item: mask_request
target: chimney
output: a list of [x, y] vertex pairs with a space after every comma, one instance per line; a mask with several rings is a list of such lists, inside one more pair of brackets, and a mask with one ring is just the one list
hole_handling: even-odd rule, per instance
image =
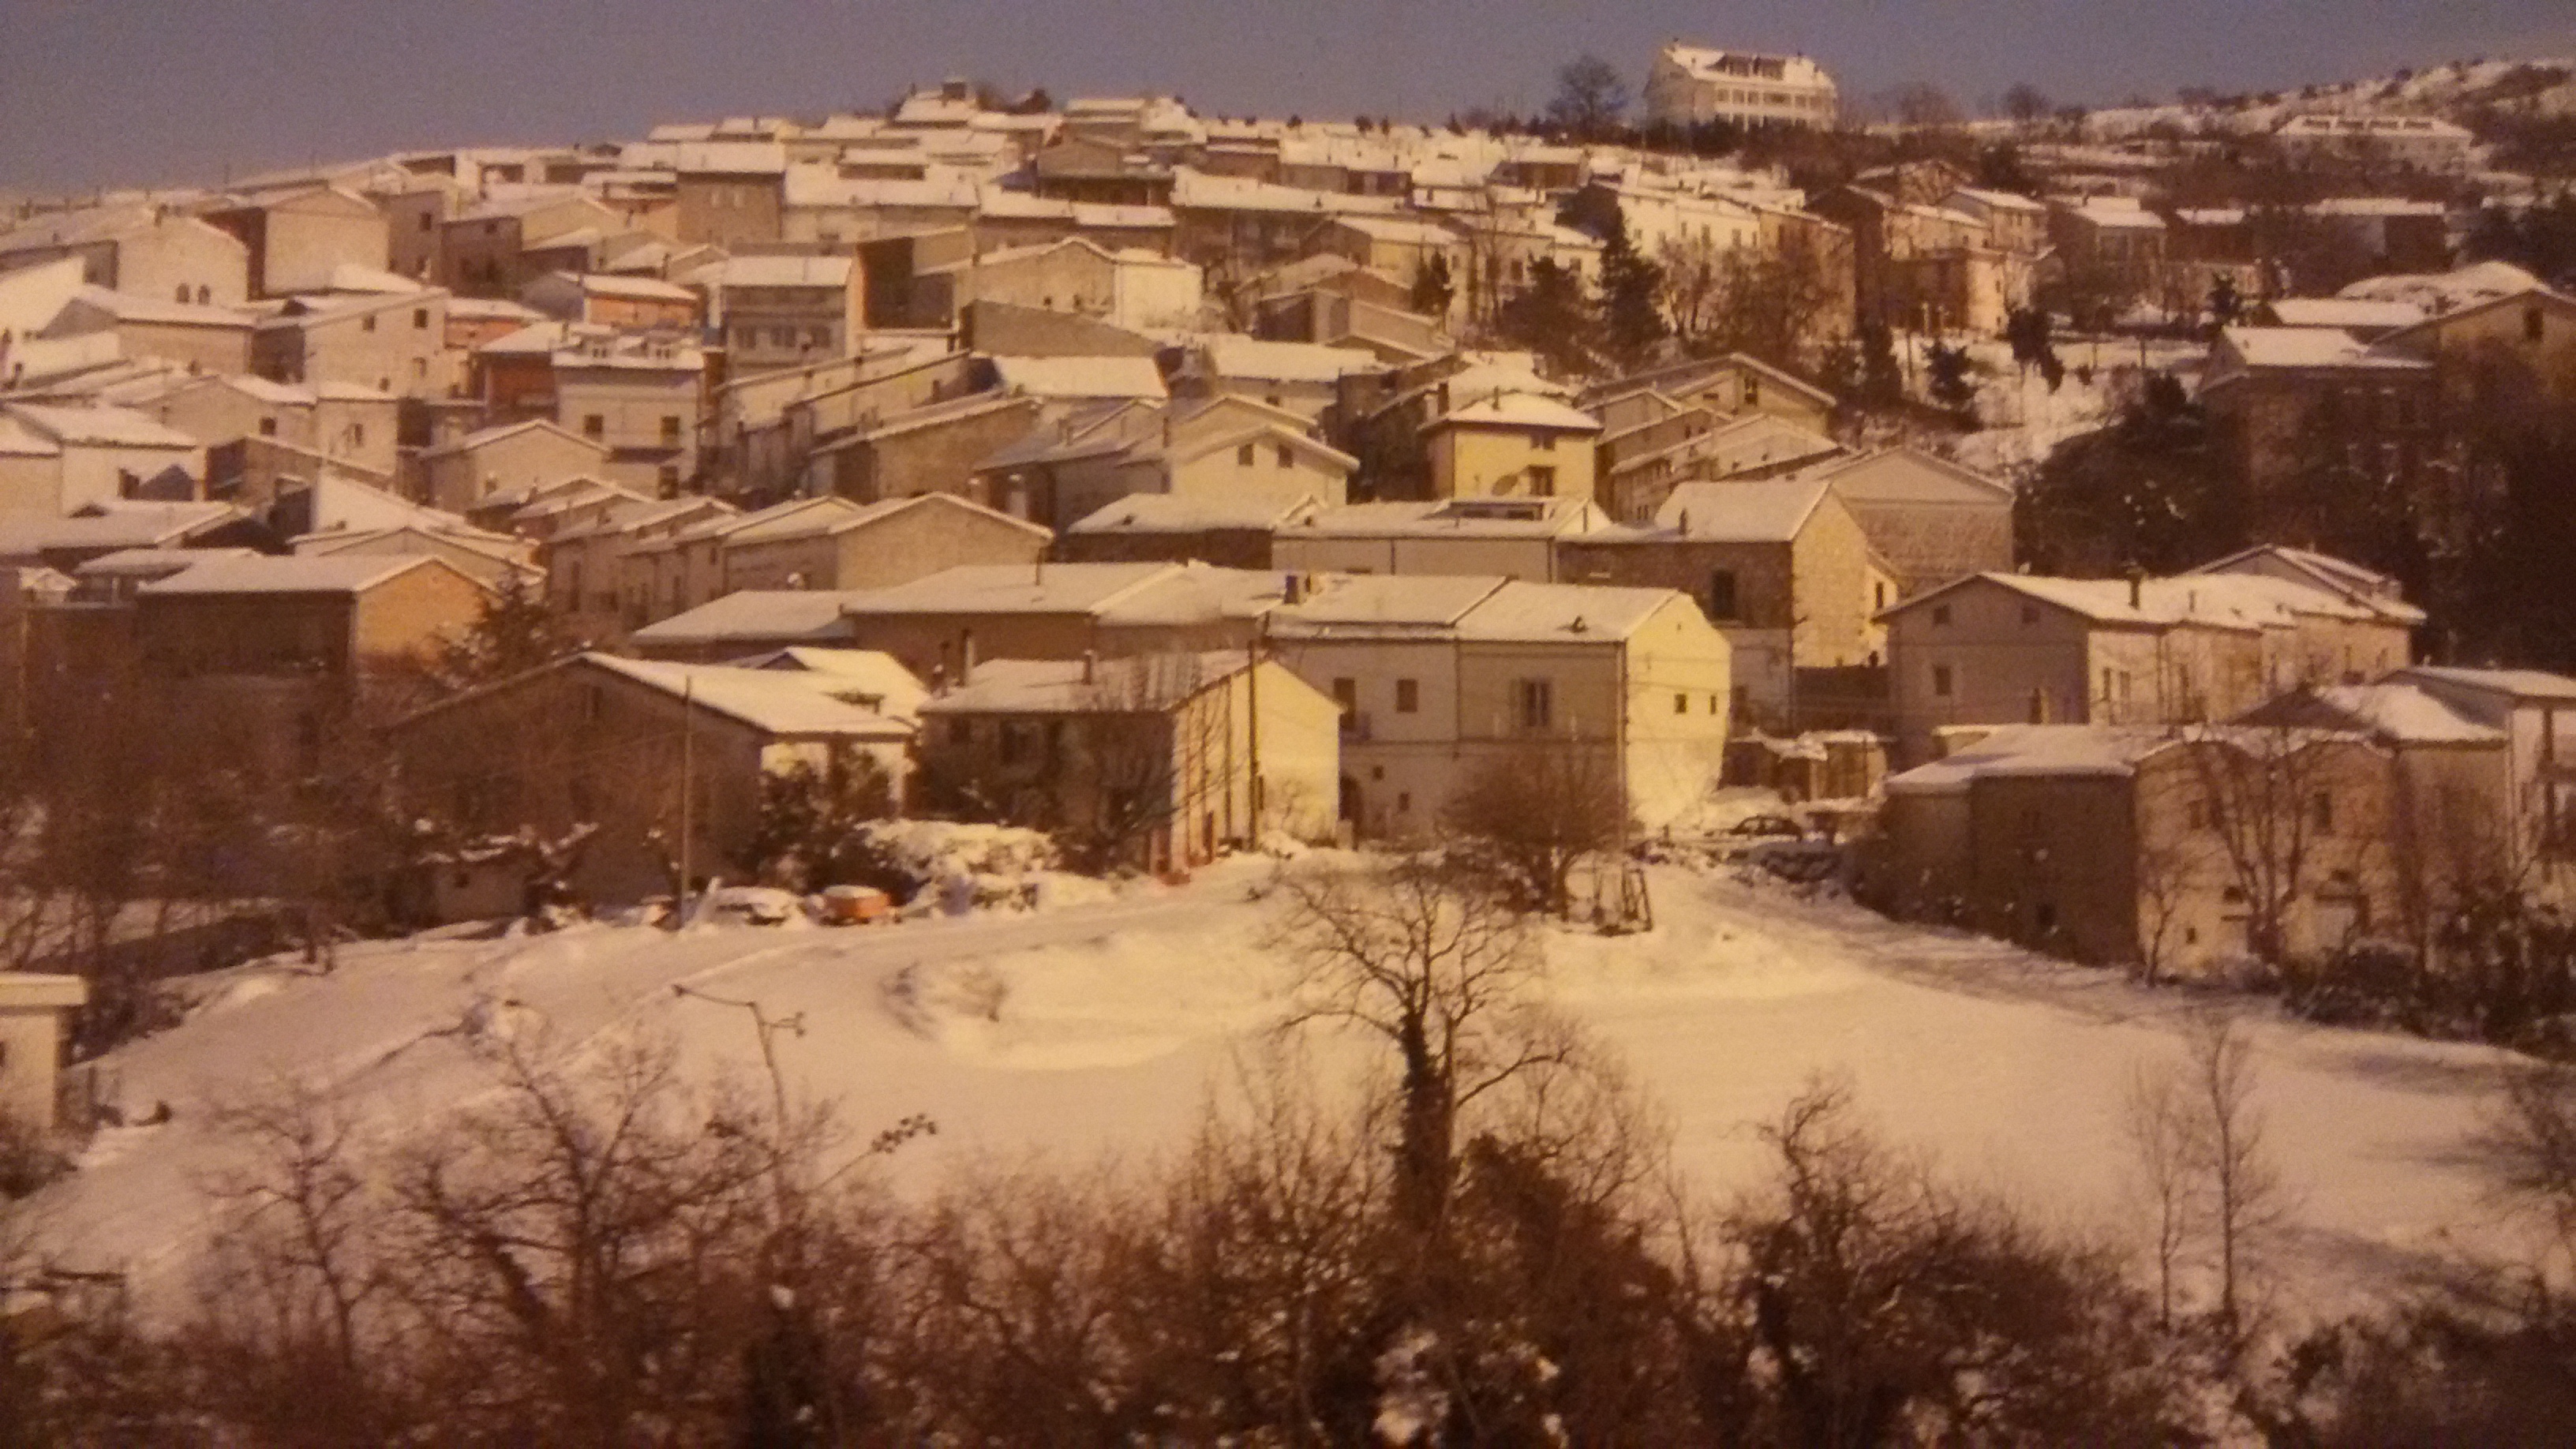
[[2129, 567], [2126, 575], [2129, 588], [2129, 606], [2134, 610], [2142, 608], [2142, 593], [2145, 574], [2143, 568], [2133, 562]]
[[1288, 572], [1283, 577], [1282, 600], [1284, 604], [1293, 606], [1303, 602], [1304, 594], [1304, 579], [1302, 575], [1294, 572]]
[[970, 629], [961, 632], [960, 665], [959, 678], [962, 683], [971, 683], [977, 660], [974, 632]]
[[1081, 683], [1091, 685], [1095, 682], [1096, 662], [1096, 651], [1087, 648], [1082, 655]]

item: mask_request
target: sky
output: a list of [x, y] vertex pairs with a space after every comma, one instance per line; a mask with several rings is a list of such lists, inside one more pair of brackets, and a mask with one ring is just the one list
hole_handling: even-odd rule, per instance
[[1611, 60], [1635, 86], [1663, 39], [1812, 54], [1836, 72], [1848, 97], [1927, 80], [1973, 108], [2025, 80], [2063, 103], [2102, 105], [2197, 84], [2238, 91], [2346, 79], [2473, 56], [2576, 55], [2576, 19], [2567, 0], [1742, 0], [1724, 6], [1671, 0], [873, 0], [0, 0], [0, 192], [43, 193], [100, 186], [205, 183], [264, 169], [438, 146], [634, 139], [654, 122], [881, 107], [912, 85], [964, 74], [1014, 91], [1041, 84], [1053, 94], [1178, 93], [1204, 115], [1382, 115], [1431, 122], [1476, 105], [1528, 112], [1545, 105], [1557, 66], [1587, 51]]

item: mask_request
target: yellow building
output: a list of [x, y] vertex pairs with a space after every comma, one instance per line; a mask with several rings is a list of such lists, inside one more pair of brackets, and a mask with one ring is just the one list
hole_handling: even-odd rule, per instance
[[1469, 397], [1423, 426], [1433, 496], [1444, 499], [1463, 495], [1592, 498], [1594, 493], [1594, 441], [1602, 430], [1599, 421], [1565, 403], [1536, 394], [1499, 392], [1482, 398]]

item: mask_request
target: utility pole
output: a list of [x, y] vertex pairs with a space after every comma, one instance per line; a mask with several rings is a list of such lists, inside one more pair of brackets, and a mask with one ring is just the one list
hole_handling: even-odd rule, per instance
[[1269, 618], [1269, 611], [1265, 610], [1255, 618], [1252, 642], [1249, 647], [1250, 664], [1247, 675], [1247, 749], [1249, 777], [1248, 793], [1253, 847], [1259, 849], [1263, 829], [1264, 783], [1260, 765], [1259, 671], [1263, 661]]
[[679, 874], [674, 904], [673, 928], [678, 929], [686, 924], [692, 874], [692, 843], [694, 804], [694, 677], [684, 675], [680, 819], [678, 852]]

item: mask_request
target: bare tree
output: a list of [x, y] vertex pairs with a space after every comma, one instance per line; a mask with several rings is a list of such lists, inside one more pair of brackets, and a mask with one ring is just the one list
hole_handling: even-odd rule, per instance
[[2160, 1324], [2170, 1327], [2173, 1320], [2178, 1276], [2197, 1231], [2195, 1157], [2198, 1131], [2182, 1080], [2173, 1071], [2152, 1069], [2142, 1063], [2133, 1071], [2124, 1100], [2124, 1128], [2131, 1146], [2138, 1187], [2147, 1200]]
[[1444, 822], [1463, 842], [1466, 854], [1491, 871], [1517, 907], [1565, 917], [1572, 909], [1571, 877], [1584, 859], [1615, 849], [1631, 829], [1617, 757], [1609, 746], [1575, 739], [1536, 739], [1512, 743], [1488, 757], [1449, 804]]
[[2349, 787], [2357, 783], [2337, 767], [2340, 751], [2369, 748], [2355, 739], [2288, 727], [2233, 726], [2187, 733], [2182, 747], [2204, 810], [2247, 914], [2247, 946], [2258, 959], [2277, 964], [2287, 955], [2292, 913], [2333, 861], [2358, 861], [2358, 848], [2328, 849], [2329, 845], [2372, 838], [2367, 797]]
[[2253, 1099], [2259, 1082], [2251, 1044], [2230, 1015], [2213, 1009], [2194, 1016], [2188, 1031], [2189, 1087], [2197, 1117], [2196, 1161], [2204, 1186], [2207, 1226], [2215, 1249], [2219, 1293], [2218, 1320], [2232, 1335], [2245, 1333], [2249, 1296], [2265, 1245], [2286, 1220], [2292, 1205], [2289, 1190], [2267, 1146], [2265, 1119]]
[[1568, 1028], [1534, 1000], [1542, 960], [1526, 915], [1506, 900], [1426, 861], [1409, 859], [1362, 871], [1316, 869], [1283, 873], [1279, 890], [1286, 903], [1272, 939], [1297, 968], [1299, 1005], [1287, 1025], [1329, 1021], [1355, 1027], [1392, 1047], [1398, 1063], [1395, 1196], [1399, 1218], [1417, 1232], [1436, 1235], [1445, 1220], [1455, 1173], [1457, 1120], [1461, 1110], [1509, 1082], [1576, 1061], [1576, 1044]]
[[2551, 1232], [2563, 1264], [2576, 1261], [2576, 1066], [2560, 1061], [2515, 1066], [2506, 1071], [2496, 1112], [2486, 1134], [2500, 1192], [2507, 1203], [2538, 1216]]

